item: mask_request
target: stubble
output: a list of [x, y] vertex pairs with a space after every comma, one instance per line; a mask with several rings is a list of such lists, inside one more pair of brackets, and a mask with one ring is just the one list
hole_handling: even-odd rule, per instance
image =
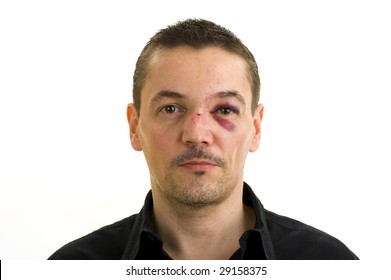
[[[226, 161], [222, 158], [211, 153], [202, 146], [200, 147], [194, 147], [182, 154], [177, 156], [171, 161], [165, 177], [161, 182], [157, 178], [153, 178], [153, 184], [162, 196], [172, 204], [183, 207], [192, 208], [200, 208], [219, 204], [228, 198], [237, 185], [242, 175], [242, 171], [232, 173], [228, 168]], [[222, 171], [221, 175], [217, 178], [210, 176], [209, 171], [201, 172], [191, 172], [184, 178], [180, 179], [175, 173], [179, 165], [193, 159], [205, 159], [214, 163]]]

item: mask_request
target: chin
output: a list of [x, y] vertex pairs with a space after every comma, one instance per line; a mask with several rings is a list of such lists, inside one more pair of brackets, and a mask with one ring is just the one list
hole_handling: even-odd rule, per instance
[[200, 207], [207, 206], [216, 205], [222, 202], [229, 194], [226, 190], [217, 185], [213, 185], [213, 187], [209, 184], [195, 184], [190, 183], [189, 185], [184, 185], [179, 189], [176, 190], [175, 195], [176, 200], [180, 203], [186, 205], [194, 207]]

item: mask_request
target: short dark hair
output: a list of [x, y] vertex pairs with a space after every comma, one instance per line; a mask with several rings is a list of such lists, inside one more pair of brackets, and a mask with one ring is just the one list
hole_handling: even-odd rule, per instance
[[202, 19], [186, 19], [188, 20], [177, 22], [177, 23], [159, 31], [151, 38], [142, 51], [137, 61], [133, 78], [133, 102], [139, 115], [141, 104], [141, 93], [148, 71], [148, 64], [153, 54], [160, 49], [172, 49], [181, 46], [189, 46], [198, 49], [210, 46], [219, 47], [227, 51], [241, 56], [246, 62], [248, 66], [248, 77], [251, 85], [252, 97], [252, 102], [251, 107], [253, 114], [258, 105], [260, 93], [260, 80], [257, 63], [253, 55], [249, 50], [234, 33], [227, 29], [210, 21]]

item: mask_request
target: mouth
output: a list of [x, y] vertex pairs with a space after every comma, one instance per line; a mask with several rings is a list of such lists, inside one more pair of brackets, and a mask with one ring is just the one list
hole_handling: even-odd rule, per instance
[[215, 163], [203, 160], [193, 160], [191, 161], [190, 161], [180, 164], [179, 167], [182, 167], [190, 170], [196, 172], [203, 172], [208, 171], [212, 169], [218, 165]]

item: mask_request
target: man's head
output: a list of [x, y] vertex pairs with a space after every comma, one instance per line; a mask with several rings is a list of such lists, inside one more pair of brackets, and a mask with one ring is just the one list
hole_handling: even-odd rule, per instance
[[141, 94], [144, 83], [149, 71], [149, 64], [152, 58], [159, 50], [172, 49], [181, 46], [188, 46], [197, 49], [213, 46], [221, 48], [227, 51], [241, 56], [247, 64], [248, 78], [251, 85], [252, 97], [252, 104], [251, 108], [253, 113], [258, 105], [260, 93], [260, 79], [257, 64], [255, 58], [245, 45], [241, 41], [237, 36], [227, 29], [210, 21], [199, 19], [188, 19], [161, 30], [153, 36], [143, 49], [137, 61], [133, 79], [133, 101], [138, 113], [140, 112], [141, 102]]
[[[133, 148], [138, 151], [143, 151], [149, 168], [154, 199], [160, 197], [173, 203], [194, 207], [219, 204], [227, 199], [236, 190], [237, 196], [241, 196], [240, 190], [243, 183], [243, 169], [248, 152], [257, 150], [260, 138], [260, 127], [263, 109], [262, 105], [254, 104], [254, 86], [259, 91], [259, 76], [254, 84], [248, 59], [232, 49], [247, 49], [227, 30], [205, 21], [192, 20], [181, 24], [178, 31], [181, 43], [187, 31], [192, 34], [191, 44], [177, 43], [174, 29], [169, 29], [172, 33], [166, 43], [172, 45], [168, 47], [151, 48], [151, 44], [156, 44], [153, 39], [143, 51], [146, 61], [140, 62], [143, 58], [139, 59], [135, 80], [141, 84], [135, 86], [137, 94], [133, 104], [128, 106], [128, 119], [130, 127], [130, 137]], [[222, 47], [227, 40], [227, 36], [242, 47], [233, 48], [233, 43], [227, 44], [231, 48]], [[207, 44], [195, 44], [193, 40], [215, 42]], [[210, 31], [206, 26], [216, 30]], [[189, 31], [183, 28], [188, 25]], [[204, 38], [198, 40], [196, 36]], [[256, 67], [252, 69], [257, 72]]]

